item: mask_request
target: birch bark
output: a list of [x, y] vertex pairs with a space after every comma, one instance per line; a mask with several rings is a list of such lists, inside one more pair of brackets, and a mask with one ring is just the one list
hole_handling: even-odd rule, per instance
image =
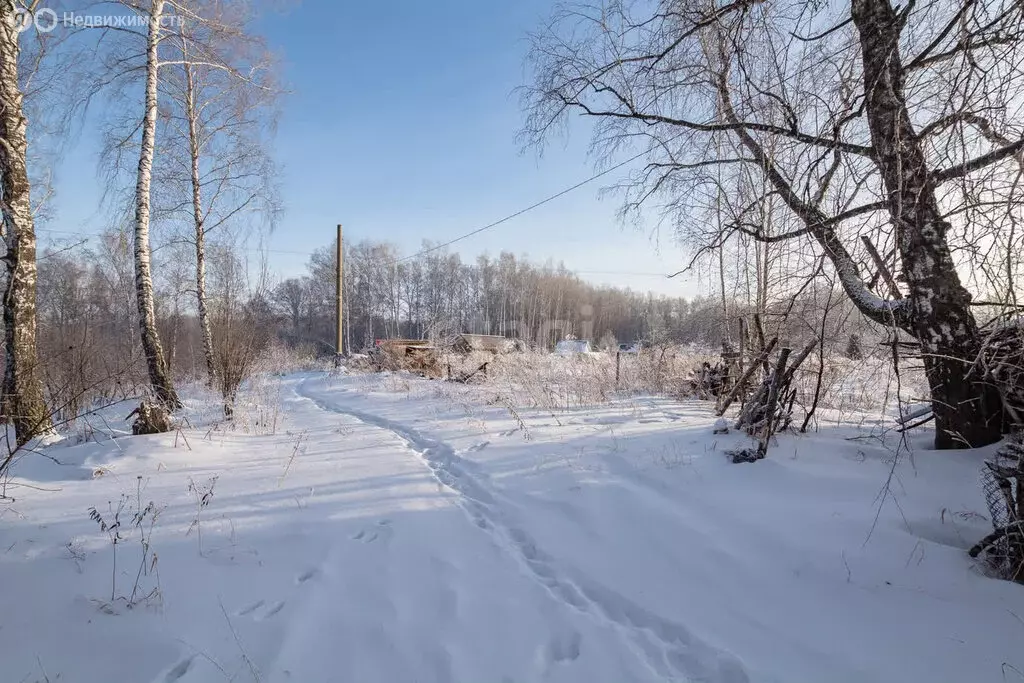
[[16, 443], [20, 446], [39, 434], [53, 430], [39, 374], [36, 321], [36, 242], [27, 165], [27, 123], [23, 107], [23, 97], [18, 79], [19, 33], [10, 19], [14, 12], [14, 2], [3, 0], [0, 21], [0, 107], [0, 203], [3, 236], [6, 244], [3, 312], [6, 359], [3, 386], [3, 409], [15, 427]]
[[161, 22], [164, 16], [165, 0], [152, 0], [147, 37], [147, 51], [143, 126], [135, 198], [134, 245], [136, 294], [142, 343], [151, 385], [159, 401], [172, 410], [181, 406], [172, 383], [156, 325], [154, 294], [151, 267], [150, 232], [151, 190], [158, 108], [159, 45], [162, 33]]

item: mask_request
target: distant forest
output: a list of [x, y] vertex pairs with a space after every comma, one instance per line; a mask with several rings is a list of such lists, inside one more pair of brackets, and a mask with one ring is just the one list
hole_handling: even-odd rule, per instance
[[[674, 297], [591, 284], [561, 265], [540, 265], [506, 252], [465, 262], [458, 254], [436, 249], [415, 258], [404, 257], [394, 245], [366, 240], [346, 247], [344, 269], [345, 351], [362, 351], [379, 338], [401, 337], [420, 338], [467, 332], [515, 337], [547, 349], [569, 334], [608, 347], [620, 342], [687, 343], [715, 347], [736, 336], [739, 317], [751, 315], [760, 306], [729, 296]], [[135, 310], [129, 241], [109, 233], [101, 250], [50, 251], [39, 263], [39, 310], [42, 348], [56, 354], [66, 340], [92, 339], [120, 359], [135, 356]], [[208, 293], [215, 320], [248, 319], [289, 347], [334, 354], [336, 255], [333, 244], [316, 250], [309, 259], [305, 276], [276, 280], [267, 275], [254, 277], [241, 249], [228, 245], [210, 248]], [[834, 333], [827, 337], [844, 346], [865, 324], [845, 298], [818, 287], [802, 289], [796, 302], [782, 300], [761, 305], [767, 326], [795, 338], [816, 334], [826, 308], [832, 324], [850, 328], [846, 335]], [[157, 289], [157, 317], [174, 366], [187, 372], [201, 352], [188, 277], [167, 263]], [[166, 261], [187, 265], [165, 254]]]

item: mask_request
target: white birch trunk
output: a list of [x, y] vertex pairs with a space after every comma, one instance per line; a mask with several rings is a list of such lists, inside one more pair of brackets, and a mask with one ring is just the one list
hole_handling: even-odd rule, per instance
[[180, 405], [169, 374], [156, 325], [154, 295], [151, 271], [151, 254], [149, 238], [150, 220], [150, 197], [158, 108], [158, 94], [159, 42], [161, 38], [161, 24], [166, 0], [152, 0], [147, 39], [147, 58], [144, 103], [145, 108], [137, 178], [134, 234], [135, 280], [141, 337], [151, 384], [158, 399], [169, 408], [174, 409]]
[[27, 124], [23, 109], [23, 98], [18, 80], [19, 34], [10, 20], [14, 7], [10, 0], [3, 0], [0, 9], [0, 101], [0, 178], [3, 235], [6, 243], [5, 268], [6, 277], [3, 312], [6, 359], [3, 387], [3, 410], [15, 427], [17, 445], [21, 446], [35, 436], [53, 430], [39, 375], [36, 339], [36, 243], [27, 169]]
[[207, 382], [210, 387], [214, 386], [216, 379], [216, 371], [213, 342], [206, 292], [205, 251], [205, 214], [202, 203], [200, 168], [201, 147], [197, 125], [198, 109], [196, 101], [195, 80], [194, 70], [191, 64], [184, 64], [186, 80], [186, 114], [188, 121], [189, 147], [190, 152], [192, 196], [196, 255], [196, 284], [197, 306], [207, 372]]

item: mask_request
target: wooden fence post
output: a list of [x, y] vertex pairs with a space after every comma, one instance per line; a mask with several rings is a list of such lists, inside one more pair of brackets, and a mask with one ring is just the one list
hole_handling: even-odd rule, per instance
[[792, 349], [783, 347], [781, 350], [772, 379], [766, 404], [766, 409], [762, 432], [757, 454], [758, 458], [763, 458], [767, 455], [768, 444], [773, 432], [776, 411], [779, 393], [786, 370], [786, 365]]

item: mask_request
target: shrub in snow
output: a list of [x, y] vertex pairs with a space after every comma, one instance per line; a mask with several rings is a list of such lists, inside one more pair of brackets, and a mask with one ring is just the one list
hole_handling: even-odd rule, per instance
[[203, 549], [201, 519], [203, 511], [208, 507], [214, 496], [214, 491], [218, 476], [213, 476], [203, 485], [198, 484], [189, 476], [189, 481], [188, 490], [193, 499], [195, 507], [195, 515], [192, 522], [185, 536], [189, 536], [194, 529], [197, 533], [199, 555], [203, 556]]
[[[112, 559], [110, 604], [104, 606], [107, 611], [113, 610], [113, 604], [121, 600], [129, 609], [142, 602], [151, 602], [160, 598], [160, 585], [157, 567], [158, 558], [151, 545], [152, 533], [161, 510], [151, 500], [144, 505], [142, 495], [143, 491], [142, 476], [137, 479], [137, 489], [135, 498], [122, 493], [118, 505], [108, 502], [106, 511], [102, 512], [95, 507], [90, 507], [88, 511], [91, 520], [95, 522], [110, 542]], [[138, 564], [131, 592], [126, 595], [118, 593], [118, 547], [136, 539], [139, 544]]]

